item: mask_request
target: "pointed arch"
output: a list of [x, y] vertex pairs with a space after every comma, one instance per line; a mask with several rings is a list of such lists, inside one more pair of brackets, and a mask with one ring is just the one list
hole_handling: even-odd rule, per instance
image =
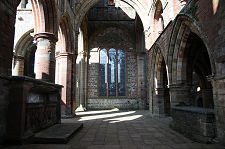
[[150, 110], [152, 114], [153, 115], [158, 117], [159, 116], [165, 116], [170, 115], [170, 102], [168, 84], [168, 72], [167, 65], [165, 61], [165, 56], [163, 52], [163, 50], [158, 43], [154, 43], [156, 44], [153, 47], [153, 51], [151, 59], [152, 59], [150, 63], [151, 63], [150, 70], [151, 68], [150, 75], [150, 85], [149, 92], [150, 90], [149, 96], [150, 102], [149, 100], [150, 106]]
[[170, 84], [173, 84], [182, 83], [182, 78], [181, 80], [182, 72], [181, 70], [182, 66], [181, 61], [183, 60], [182, 57], [184, 53], [184, 50], [186, 46], [188, 35], [189, 37], [190, 32], [192, 32], [199, 36], [202, 40], [204, 44], [206, 47], [208, 54], [210, 58], [210, 62], [212, 70], [212, 74], [216, 74], [215, 62], [211, 48], [207, 36], [203, 30], [201, 28], [200, 24], [193, 17], [181, 14], [176, 17], [172, 33], [170, 38], [170, 42], [168, 56], [167, 62], [168, 64], [168, 72], [170, 76]]
[[29, 46], [31, 46], [33, 43], [34, 39], [31, 35], [32, 32], [33, 34], [34, 30], [35, 29], [30, 29], [32, 30], [27, 31], [18, 41], [15, 46], [14, 51], [14, 55], [23, 57], [25, 56]]
[[74, 49], [73, 42], [73, 37], [72, 30], [70, 24], [70, 18], [65, 13], [62, 18], [59, 24], [58, 34], [58, 38], [59, 40], [57, 44], [58, 44], [57, 48], [58, 48], [56, 52], [64, 53], [67, 52], [71, 53], [75, 52], [72, 50]]
[[34, 15], [35, 25], [34, 30], [34, 34], [43, 33], [50, 33], [56, 35], [57, 35], [58, 25], [57, 18], [57, 14], [55, 1], [51, 0], [31, 0], [33, 13]]

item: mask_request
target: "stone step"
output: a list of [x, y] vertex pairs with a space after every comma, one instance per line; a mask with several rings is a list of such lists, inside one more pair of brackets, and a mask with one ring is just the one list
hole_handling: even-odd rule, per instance
[[80, 130], [83, 126], [83, 124], [81, 123], [64, 123], [62, 124], [57, 124], [53, 126], [35, 134], [32, 140], [33, 143], [44, 144], [66, 144], [73, 135]]

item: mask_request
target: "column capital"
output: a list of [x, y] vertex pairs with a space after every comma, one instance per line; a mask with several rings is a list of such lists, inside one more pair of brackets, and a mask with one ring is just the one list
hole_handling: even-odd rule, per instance
[[87, 56], [88, 54], [88, 52], [86, 51], [82, 51], [78, 53], [78, 56]]
[[34, 39], [37, 41], [40, 39], [47, 39], [55, 43], [59, 40], [58, 39], [53, 33], [43, 32], [45, 33], [38, 33], [34, 35]]
[[65, 52], [63, 53], [58, 53], [56, 54], [56, 58], [65, 57], [76, 57], [77, 55], [73, 53], [69, 52]]

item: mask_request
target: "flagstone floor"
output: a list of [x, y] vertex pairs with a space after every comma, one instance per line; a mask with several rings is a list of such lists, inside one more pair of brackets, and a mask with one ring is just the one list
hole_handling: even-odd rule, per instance
[[225, 147], [217, 144], [203, 144], [192, 141], [186, 138], [182, 135], [176, 132], [169, 127], [170, 118], [161, 118], [159, 119], [151, 118], [148, 111], [120, 111], [116, 109], [111, 110], [93, 111], [77, 112], [77, 117], [70, 119], [63, 119], [62, 122], [65, 123], [83, 123], [84, 127], [76, 134], [73, 137], [68, 144], [63, 145], [55, 144], [30, 144], [19, 146], [12, 146], [4, 147], [4, 149], [225, 149]]

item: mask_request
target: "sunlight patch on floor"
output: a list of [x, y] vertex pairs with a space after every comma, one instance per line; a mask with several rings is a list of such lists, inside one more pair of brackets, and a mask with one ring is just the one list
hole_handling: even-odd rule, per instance
[[[122, 116], [130, 117], [132, 116], [125, 116], [127, 115], [134, 114], [132, 115], [133, 117], [136, 111], [129, 111], [127, 112], [110, 113], [110, 114], [105, 113], [107, 114], [102, 114], [102, 112], [99, 116], [98, 113], [96, 115], [86, 116], [85, 115], [83, 112], [83, 117], [82, 115], [79, 121], [85, 121], [99, 119], [104, 119], [116, 117], [120, 117], [117, 119], [122, 119]], [[90, 113], [91, 115], [91, 112]]]
[[131, 121], [139, 118], [143, 116], [144, 115], [135, 115], [131, 116], [127, 116], [118, 118], [107, 119], [103, 121], [111, 121], [108, 123], [116, 123], [126, 121]]
[[76, 115], [82, 116], [83, 115], [93, 115], [91, 114], [95, 115], [93, 114], [99, 114], [112, 112], [119, 111], [119, 109], [115, 108], [114, 109], [108, 110], [92, 111], [86, 111], [80, 112], [76, 112]]

